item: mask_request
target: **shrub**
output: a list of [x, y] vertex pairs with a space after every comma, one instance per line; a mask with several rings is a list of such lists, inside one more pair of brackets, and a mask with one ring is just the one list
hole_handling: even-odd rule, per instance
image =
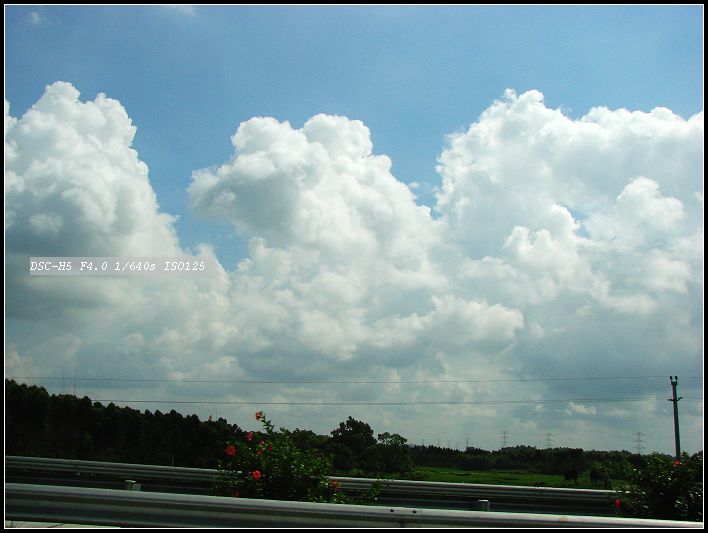
[[256, 416], [263, 426], [263, 432], [249, 432], [242, 438], [228, 441], [224, 453], [224, 459], [220, 462], [216, 485], [218, 492], [228, 496], [298, 501], [339, 502], [344, 500], [337, 483], [329, 481], [327, 476], [332, 469], [331, 461], [313, 448], [303, 449], [297, 446], [286, 430], [282, 429], [279, 433], [261, 411]]
[[611, 489], [612, 486], [609, 475], [607, 472], [607, 468], [601, 464], [595, 463], [591, 466], [589, 475], [592, 485], [601, 485], [605, 489]]
[[632, 471], [630, 481], [621, 498], [621, 511], [623, 515], [646, 518], [677, 520], [702, 521], [703, 486], [702, 481], [703, 468], [702, 451], [690, 457], [685, 452], [681, 456], [681, 461], [675, 461], [669, 456], [655, 453], [647, 456], [645, 466]]

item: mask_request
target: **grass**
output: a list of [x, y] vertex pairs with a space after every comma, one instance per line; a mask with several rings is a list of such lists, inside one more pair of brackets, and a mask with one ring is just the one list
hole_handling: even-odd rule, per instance
[[576, 482], [566, 480], [560, 475], [552, 475], [515, 471], [492, 471], [480, 472], [466, 471], [448, 467], [417, 467], [410, 478], [425, 481], [433, 481], [463, 483], [503, 485], [555, 487], [566, 488], [578, 488], [601, 489], [602, 487], [592, 484], [588, 474], [580, 475]]

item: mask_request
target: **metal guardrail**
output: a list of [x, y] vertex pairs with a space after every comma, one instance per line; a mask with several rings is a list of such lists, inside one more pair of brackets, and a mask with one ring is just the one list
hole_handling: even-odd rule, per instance
[[[482, 499], [491, 500], [493, 509], [502, 510], [499, 506], [525, 506], [530, 507], [542, 505], [560, 508], [574, 507], [606, 511], [606, 514], [612, 514], [617, 493], [610, 490], [556, 488], [477, 484], [396, 480], [381, 480], [381, 494], [404, 499], [408, 497], [420, 498], [422, 494], [431, 497], [444, 497], [460, 500], [472, 501]], [[334, 478], [340, 481], [341, 487], [353, 490], [368, 490], [374, 481], [370, 479], [344, 478]]]
[[127, 479], [132, 477], [143, 478], [187, 481], [201, 483], [211, 483], [218, 471], [213, 469], [206, 469], [152, 465], [77, 460], [16, 456], [5, 456], [5, 470], [29, 470], [49, 472], [60, 472], [78, 474], [104, 475], [114, 477]]
[[618, 518], [442, 510], [393, 507], [380, 507], [232, 498], [187, 494], [154, 493], [75, 487], [5, 483], [5, 520], [46, 521], [93, 525], [117, 525], [127, 527], [337, 527], [531, 527], [610, 527], [614, 528], [663, 527], [702, 527], [702, 523]]
[[135, 482], [133, 490], [139, 490], [155, 492], [170, 492], [210, 494], [217, 470], [149, 465], [58, 459], [14, 456], [5, 456], [5, 481], [20, 483], [77, 486], [112, 489], [123, 489], [126, 482], [131, 480]]
[[[616, 492], [604, 490], [534, 487], [397, 480], [381, 480], [379, 503], [390, 505], [469, 510], [475, 508], [475, 501], [490, 500], [492, 511], [527, 512], [613, 516]], [[5, 456], [5, 479], [14, 482], [84, 486], [89, 485], [98, 488], [121, 489], [127, 479], [141, 484], [143, 491], [167, 492], [208, 493], [218, 470], [162, 466], [29, 457]], [[345, 492], [363, 492], [369, 490], [377, 480], [364, 478], [332, 477]], [[62, 479], [47, 478], [46, 473], [56, 475]]]

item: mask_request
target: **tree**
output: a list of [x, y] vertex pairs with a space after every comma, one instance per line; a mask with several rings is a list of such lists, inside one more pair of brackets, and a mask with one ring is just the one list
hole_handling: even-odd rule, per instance
[[327, 451], [332, 457], [333, 465], [336, 470], [347, 472], [355, 468], [356, 464], [354, 455], [351, 449], [341, 443], [330, 440], [327, 447]]
[[338, 428], [331, 432], [333, 443], [338, 443], [348, 448], [354, 456], [356, 462], [360, 462], [366, 449], [376, 443], [372, 429], [369, 424], [353, 419], [350, 415], [346, 422], [341, 422]]
[[226, 440], [241, 432], [237, 425], [230, 425], [223, 419], [213, 422], [201, 422], [196, 415], [184, 416], [174, 411], [164, 414], [159, 411], [142, 413], [129, 407], [119, 407], [112, 403], [105, 406], [86, 397], [80, 398], [67, 394], [49, 395], [44, 388], [19, 384], [12, 380], [5, 380], [5, 454], [148, 464], [159, 464], [205, 468], [214, 468], [222, 454]]
[[578, 472], [575, 467], [571, 465], [564, 470], [564, 479], [567, 481], [572, 481], [577, 483], [578, 477]]
[[391, 434], [387, 432], [378, 435], [378, 443], [371, 446], [364, 452], [364, 463], [367, 470], [378, 473], [398, 473], [402, 478], [412, 470], [414, 466], [410, 450], [406, 443], [408, 441], [397, 433]]
[[49, 428], [49, 416], [51, 404], [49, 395], [43, 387], [22, 385], [18, 384], [13, 380], [6, 380], [5, 385], [6, 405], [5, 403], [6, 454], [43, 455], [47, 453], [47, 439]]
[[605, 489], [611, 489], [612, 487], [609, 475], [607, 469], [604, 465], [598, 463], [594, 463], [590, 469], [590, 480], [593, 485], [599, 484]]

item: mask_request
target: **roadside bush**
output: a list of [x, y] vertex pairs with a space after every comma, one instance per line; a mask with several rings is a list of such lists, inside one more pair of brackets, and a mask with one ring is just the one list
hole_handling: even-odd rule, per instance
[[702, 475], [703, 469], [702, 451], [689, 457], [686, 453], [682, 453], [680, 462], [667, 455], [653, 454], [646, 456], [645, 467], [633, 469], [630, 480], [621, 496], [621, 513], [626, 516], [673, 520], [702, 521], [703, 491]]
[[336, 481], [329, 481], [327, 476], [333, 469], [331, 461], [320, 452], [311, 448], [303, 449], [297, 446], [289, 434], [283, 428], [279, 433], [261, 411], [256, 416], [263, 426], [263, 432], [248, 432], [244, 438], [228, 441], [224, 453], [224, 458], [219, 464], [219, 472], [216, 483], [217, 491], [224, 495], [237, 497], [320, 502], [343, 502], [344, 498], [340, 491]]

